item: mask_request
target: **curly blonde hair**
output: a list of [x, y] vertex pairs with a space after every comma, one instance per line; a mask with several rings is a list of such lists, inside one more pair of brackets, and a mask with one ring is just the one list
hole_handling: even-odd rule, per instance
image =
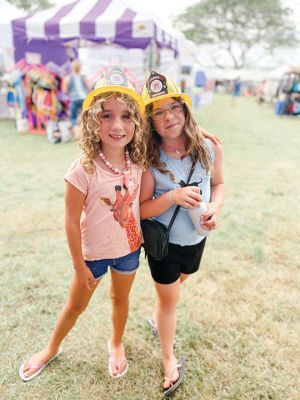
[[131, 120], [135, 126], [135, 133], [133, 139], [127, 146], [132, 162], [146, 169], [146, 144], [143, 120], [138, 106], [133, 98], [126, 94], [111, 91], [101, 94], [95, 97], [90, 107], [83, 111], [81, 118], [79, 147], [82, 149], [82, 157], [81, 161], [87, 172], [91, 174], [95, 173], [96, 168], [94, 160], [101, 148], [101, 140], [98, 132], [101, 130], [101, 122], [100, 115], [104, 109], [103, 107], [104, 103], [114, 97], [119, 102], [125, 104], [130, 115]]
[[[184, 133], [186, 137], [186, 151], [185, 155], [189, 155], [194, 163], [199, 161], [208, 174], [212, 172], [213, 166], [209, 152], [204, 142], [204, 137], [201, 130], [191, 113], [189, 108], [180, 97], [173, 98], [173, 99], [183, 104], [185, 117]], [[151, 117], [151, 113], [153, 109], [153, 103], [146, 106], [146, 118], [147, 142], [147, 165], [155, 168], [161, 172], [161, 173], [170, 175], [171, 179], [174, 179], [172, 172], [167, 170], [165, 163], [160, 160], [160, 145], [162, 141], [161, 137], [156, 131]]]

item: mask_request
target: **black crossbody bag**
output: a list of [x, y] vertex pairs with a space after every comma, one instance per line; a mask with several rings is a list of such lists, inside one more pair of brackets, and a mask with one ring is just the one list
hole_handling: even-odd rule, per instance
[[[169, 239], [169, 233], [175, 220], [180, 208], [178, 204], [167, 228], [161, 223], [152, 218], [143, 220], [141, 222], [141, 226], [143, 234], [144, 241], [143, 246], [145, 251], [146, 257], [149, 253], [155, 260], [161, 260], [166, 257], [168, 253]], [[181, 180], [181, 187], [189, 186], [188, 185], [195, 168], [195, 164], [193, 164], [186, 184]]]

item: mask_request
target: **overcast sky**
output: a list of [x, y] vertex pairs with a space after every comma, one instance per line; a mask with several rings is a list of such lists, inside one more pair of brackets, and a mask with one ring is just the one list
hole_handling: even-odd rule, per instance
[[[139, 7], [149, 11], [149, 13], [156, 15], [162, 20], [171, 25], [174, 18], [180, 14], [189, 6], [197, 3], [200, 0], [123, 0], [130, 5]], [[294, 19], [298, 26], [300, 25], [300, 0], [282, 0], [282, 3], [286, 6], [288, 6], [293, 9]], [[52, 3], [56, 5], [69, 3], [74, 0], [51, 0]]]
[[[197, 3], [200, 0], [121, 0], [139, 11], [145, 10], [145, 14], [153, 17], [155, 16], [160, 20], [164, 22], [169, 26], [172, 26], [172, 21], [188, 7]], [[284, 62], [292, 62], [298, 65], [300, 62], [300, 48], [296, 49], [286, 49], [278, 51], [276, 55], [272, 58], [275, 64], [281, 64]], [[298, 35], [300, 37], [300, 0], [282, 0], [282, 4], [291, 8], [293, 11], [292, 17], [295, 23]], [[55, 5], [60, 5], [72, 2], [73, 0], [51, 0]], [[270, 61], [267, 61], [267, 64], [274, 63]]]
[[[147, 1], [129, 0], [125, 1], [133, 5], [137, 4], [139, 5], [143, 4], [144, 7], [149, 9], [150, 8], [152, 12], [162, 19], [171, 24], [173, 18], [174, 18], [185, 10], [189, 6], [197, 3], [199, 0], [153, 0]], [[149, 7], [151, 3], [151, 8]]]
[[[151, 11], [159, 16], [163, 19], [171, 24], [172, 20], [178, 15], [183, 12], [186, 8], [199, 2], [199, 0], [152, 0], [148, 1], [130, 0], [124, 0], [132, 5], [137, 4], [143, 4], [144, 7], [149, 9], [151, 3]], [[293, 18], [299, 27], [300, 21], [300, 0], [282, 0], [282, 5], [290, 7], [293, 11]]]
[[[198, 0], [124, 0], [127, 4], [141, 8], [141, 7], [147, 10], [151, 13], [156, 15], [165, 21], [171, 24], [172, 19], [178, 15], [186, 8], [190, 5], [197, 3]], [[50, 0], [54, 5], [66, 4], [71, 2], [74, 0]]]

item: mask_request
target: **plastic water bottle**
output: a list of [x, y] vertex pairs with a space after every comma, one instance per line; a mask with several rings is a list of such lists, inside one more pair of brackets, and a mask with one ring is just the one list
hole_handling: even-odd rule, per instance
[[211, 232], [211, 231], [206, 229], [201, 225], [201, 221], [200, 219], [201, 215], [207, 211], [207, 206], [205, 202], [200, 202], [200, 203], [199, 207], [196, 207], [188, 209], [188, 213], [191, 220], [198, 234], [202, 236], [208, 236]]

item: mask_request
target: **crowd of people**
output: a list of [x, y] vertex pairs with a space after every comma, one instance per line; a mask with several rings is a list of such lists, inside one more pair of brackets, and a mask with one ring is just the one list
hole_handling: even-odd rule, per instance
[[[123, 70], [116, 66], [106, 71], [93, 90], [89, 90], [78, 69], [74, 71], [66, 83], [74, 104], [72, 110], [72, 120], [75, 125], [77, 112], [82, 109], [79, 143], [81, 153], [65, 174], [65, 215], [66, 233], [74, 270], [69, 296], [45, 347], [20, 366], [19, 375], [23, 381], [30, 381], [42, 372], [46, 366], [62, 352], [61, 343], [89, 302], [96, 288], [110, 269], [111, 276], [112, 334], [108, 341], [108, 372], [112, 379], [119, 379], [127, 373], [128, 365], [123, 338], [129, 310], [129, 296], [139, 265], [139, 259], [143, 237], [140, 221], [150, 218], [167, 227], [176, 208], [178, 213], [170, 231], [167, 255], [159, 260], [147, 253], [148, 261], [157, 296], [157, 304], [152, 316], [147, 321], [160, 339], [162, 362], [165, 376], [162, 385], [163, 394], [167, 396], [174, 392], [182, 383], [186, 359], [184, 354], [176, 355], [174, 348], [176, 325], [176, 307], [178, 303], [181, 284], [191, 275], [198, 271], [206, 242], [206, 235], [197, 233], [197, 226], [201, 225], [207, 234], [216, 229], [223, 203], [224, 191], [222, 160], [222, 148], [217, 137], [199, 127], [191, 112], [191, 99], [180, 91], [172, 79], [153, 71], [145, 83], [142, 96], [136, 90]], [[205, 201], [207, 209], [193, 224], [187, 210], [196, 208]], [[73, 95], [77, 89], [81, 96]]]
[[[25, 60], [20, 60], [7, 76], [7, 105], [14, 108], [17, 128], [20, 133], [27, 132], [46, 134], [50, 143], [56, 144], [62, 142], [67, 142], [72, 139], [79, 140], [79, 127], [82, 104], [87, 94], [94, 85], [98, 75], [105, 72], [107, 68], [100, 71], [88, 81], [81, 72], [81, 65], [79, 60], [74, 60], [68, 69], [61, 69], [51, 62], [44, 66], [27, 64]], [[299, 79], [292, 79], [293, 75], [282, 83], [275, 94], [274, 84], [271, 89], [266, 80], [258, 83], [242, 80], [238, 77], [233, 80], [215, 80], [214, 85], [214, 91], [227, 93], [232, 95], [231, 106], [238, 105], [238, 97], [243, 96], [255, 96], [260, 103], [276, 100], [275, 111], [278, 115], [289, 114], [296, 115], [300, 114], [298, 83]], [[193, 99], [195, 109], [197, 107], [197, 95]], [[125, 71], [132, 82], [132, 76], [126, 71]], [[134, 82], [135, 89], [138, 86]]]

